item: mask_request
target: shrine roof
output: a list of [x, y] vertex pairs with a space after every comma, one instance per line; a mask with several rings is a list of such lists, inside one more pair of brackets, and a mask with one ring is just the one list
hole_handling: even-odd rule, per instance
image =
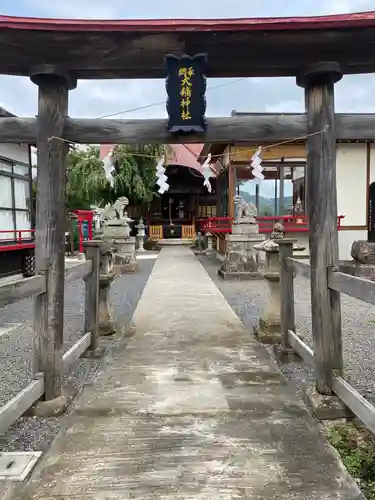
[[10, 112], [4, 108], [2, 107], [0, 107], [0, 117], [5, 118], [12, 117], [16, 117], [16, 115]]
[[343, 73], [349, 74], [375, 72], [375, 12], [313, 17], [238, 19], [204, 19], [136, 20], [76, 20], [28, 18], [0, 16], [0, 73], [5, 74], [30, 76], [36, 69], [46, 65], [56, 66], [79, 78], [91, 79], [120, 78], [162, 78], [166, 76], [164, 62], [164, 54], [171, 53], [176, 55], [208, 53], [207, 77], [230, 77], [295, 76], [311, 64], [324, 60], [340, 63]]
[[[174, 144], [169, 146], [172, 151], [172, 157], [168, 159], [168, 165], [174, 166], [172, 165], [190, 168], [199, 171], [202, 175], [202, 166], [198, 160], [200, 154], [203, 146], [203, 144], [191, 144], [187, 145], [181, 144]], [[100, 158], [103, 159], [113, 149], [114, 145], [100, 145]], [[216, 171], [213, 165], [211, 171], [211, 176], [216, 176]]]
[[[176, 144], [168, 146], [173, 150], [174, 157], [168, 160], [168, 165], [177, 165], [190, 168], [199, 171], [202, 175], [202, 166], [198, 160], [200, 154], [204, 144]], [[211, 175], [212, 177], [216, 176], [216, 171], [213, 165], [211, 167]]]
[[146, 32], [151, 31], [160, 32], [196, 30], [217, 31], [233, 30], [234, 31], [277, 30], [310, 29], [375, 26], [375, 11], [321, 16], [291, 17], [277, 17], [209, 19], [138, 19], [104, 20], [67, 19], [0, 16], [0, 28], [36, 30], [63, 31], [135, 31]]

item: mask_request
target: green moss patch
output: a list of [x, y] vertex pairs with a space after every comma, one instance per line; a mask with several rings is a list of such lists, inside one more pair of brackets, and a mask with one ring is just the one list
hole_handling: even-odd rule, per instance
[[347, 423], [345, 424], [337, 424], [331, 427], [328, 431], [328, 438], [330, 443], [338, 452], [345, 466], [350, 474], [358, 483], [362, 490], [369, 500], [375, 500], [375, 441], [373, 436], [366, 431], [358, 428], [352, 424]]

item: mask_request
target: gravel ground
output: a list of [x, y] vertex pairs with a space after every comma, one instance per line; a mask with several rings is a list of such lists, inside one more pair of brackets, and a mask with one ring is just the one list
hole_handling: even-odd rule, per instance
[[[341, 299], [344, 360], [344, 372], [346, 380], [352, 384], [363, 396], [375, 403], [375, 380], [373, 374], [375, 363], [375, 307], [355, 299], [342, 295]], [[206, 270], [230, 305], [243, 322], [246, 328], [252, 333], [253, 328], [257, 323], [266, 305], [267, 287], [265, 281], [225, 282], [217, 276], [217, 271], [220, 263], [214, 256], [206, 257], [201, 256], [200, 260]], [[300, 277], [295, 278], [295, 309], [297, 330], [302, 334], [306, 343], [312, 347], [311, 330], [311, 314], [309, 281]], [[303, 387], [309, 382], [313, 380], [312, 370], [306, 365], [301, 363], [293, 363], [286, 365], [280, 365], [281, 370], [295, 383], [298, 394], [302, 395]], [[272, 352], [271, 348], [267, 346], [268, 350]]]
[[[0, 406], [7, 402], [28, 384], [31, 379], [32, 341], [32, 317], [33, 303], [31, 298], [8, 306], [0, 311], [1, 316], [0, 327], [6, 324], [22, 324], [9, 333], [0, 336]], [[59, 417], [46, 419], [36, 418], [22, 418], [9, 429], [7, 433], [0, 437], [0, 451], [37, 450], [45, 451], [67, 415]], [[139, 261], [139, 269], [137, 273], [124, 275], [115, 281], [111, 290], [111, 303], [114, 308], [114, 314], [116, 322], [123, 330], [129, 325], [130, 321], [155, 262], [154, 259]], [[64, 332], [64, 352], [72, 346], [83, 333], [84, 321], [84, 284], [82, 280], [78, 280], [67, 284], [65, 293]], [[85, 385], [91, 383], [110, 357], [110, 351], [118, 346], [124, 339], [123, 335], [119, 334], [105, 341], [108, 353], [103, 360], [79, 359], [65, 378], [65, 384], [72, 386], [79, 390]]]

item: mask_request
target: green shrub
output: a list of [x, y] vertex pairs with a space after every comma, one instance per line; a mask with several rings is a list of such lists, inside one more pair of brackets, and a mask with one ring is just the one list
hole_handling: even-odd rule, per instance
[[375, 500], [375, 442], [372, 436], [366, 431], [357, 429], [353, 424], [339, 424], [332, 427], [328, 433], [328, 438], [331, 444], [338, 452], [345, 466], [350, 474], [358, 483], [369, 500]]

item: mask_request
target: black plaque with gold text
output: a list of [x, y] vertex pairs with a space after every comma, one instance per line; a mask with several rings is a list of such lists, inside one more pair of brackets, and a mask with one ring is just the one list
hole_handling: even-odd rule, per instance
[[184, 55], [180, 57], [169, 54], [165, 56], [165, 61], [167, 70], [166, 87], [167, 92], [168, 132], [174, 133], [177, 132], [204, 132], [206, 128], [206, 122], [205, 118], [206, 104], [205, 91], [206, 93], [206, 84], [205, 69], [207, 61], [207, 54], [199, 54], [192, 56]]

